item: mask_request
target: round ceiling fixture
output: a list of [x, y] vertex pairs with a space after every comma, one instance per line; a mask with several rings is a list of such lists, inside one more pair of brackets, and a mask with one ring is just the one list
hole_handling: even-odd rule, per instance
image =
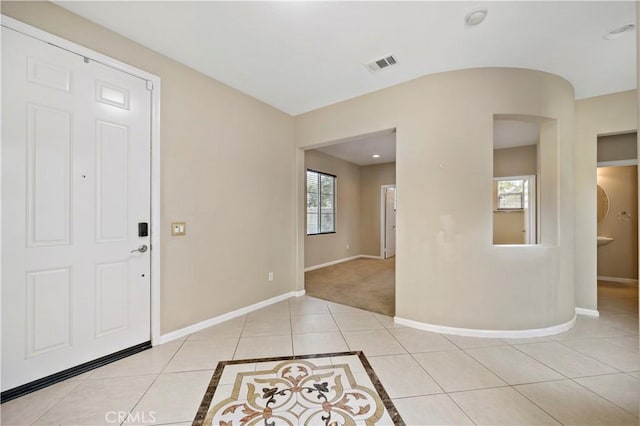
[[635, 24], [629, 23], [614, 28], [606, 32], [603, 36], [603, 38], [607, 40], [614, 39], [618, 37], [619, 37], [625, 33], [633, 31], [635, 28]]
[[372, 157], [375, 158], [380, 158], [380, 155], [378, 154], [373, 154]]
[[468, 26], [476, 26], [482, 23], [486, 18], [489, 11], [485, 8], [478, 8], [468, 13], [465, 18], [465, 21]]

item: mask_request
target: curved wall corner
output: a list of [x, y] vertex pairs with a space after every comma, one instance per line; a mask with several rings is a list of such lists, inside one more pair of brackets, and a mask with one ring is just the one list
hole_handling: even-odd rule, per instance
[[[558, 76], [533, 70], [502, 68], [479, 68], [430, 75], [383, 90], [326, 107], [295, 117], [296, 144], [300, 151], [333, 141], [396, 127], [396, 169], [397, 197], [396, 315], [407, 321], [441, 328], [450, 332], [469, 330], [505, 332], [525, 335], [532, 330], [564, 330], [572, 325], [575, 317], [573, 224], [574, 92], [570, 83]], [[536, 117], [541, 124], [541, 174], [540, 179], [542, 244], [533, 246], [493, 246], [492, 238], [493, 115], [503, 115]], [[298, 221], [304, 224], [304, 205], [299, 205]]]

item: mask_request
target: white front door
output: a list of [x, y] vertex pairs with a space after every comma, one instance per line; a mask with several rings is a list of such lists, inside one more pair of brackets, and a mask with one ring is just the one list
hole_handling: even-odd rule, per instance
[[146, 81], [3, 27], [2, 32], [2, 391], [6, 390], [100, 357], [150, 340], [150, 252], [130, 252], [150, 242], [149, 237], [138, 237], [138, 223], [150, 223], [150, 96]]
[[396, 248], [395, 240], [396, 234], [395, 230], [396, 226], [396, 206], [395, 187], [387, 187], [385, 190], [385, 257], [386, 259], [395, 255], [395, 246]]

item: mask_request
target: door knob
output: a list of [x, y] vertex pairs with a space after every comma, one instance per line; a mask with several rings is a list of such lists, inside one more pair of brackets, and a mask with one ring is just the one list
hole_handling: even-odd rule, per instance
[[137, 249], [131, 251], [131, 253], [139, 252], [141, 253], [145, 253], [148, 249], [147, 245], [143, 244], [144, 245], [140, 245]]

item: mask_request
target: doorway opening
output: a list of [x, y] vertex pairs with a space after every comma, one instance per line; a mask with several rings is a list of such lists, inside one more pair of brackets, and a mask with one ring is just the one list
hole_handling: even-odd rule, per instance
[[597, 276], [598, 311], [603, 315], [622, 322], [634, 322], [637, 326], [638, 300], [638, 187], [637, 132], [598, 137], [597, 150]]
[[395, 236], [397, 203], [395, 173], [395, 129], [359, 136], [322, 145], [304, 152], [305, 192], [304, 281], [307, 295], [389, 316], [395, 315], [395, 257], [396, 253]]
[[396, 220], [397, 200], [396, 185], [381, 185], [381, 210], [380, 219], [381, 228], [380, 235], [384, 237], [381, 240], [381, 256], [385, 259], [387, 259], [395, 256], [396, 248]]

